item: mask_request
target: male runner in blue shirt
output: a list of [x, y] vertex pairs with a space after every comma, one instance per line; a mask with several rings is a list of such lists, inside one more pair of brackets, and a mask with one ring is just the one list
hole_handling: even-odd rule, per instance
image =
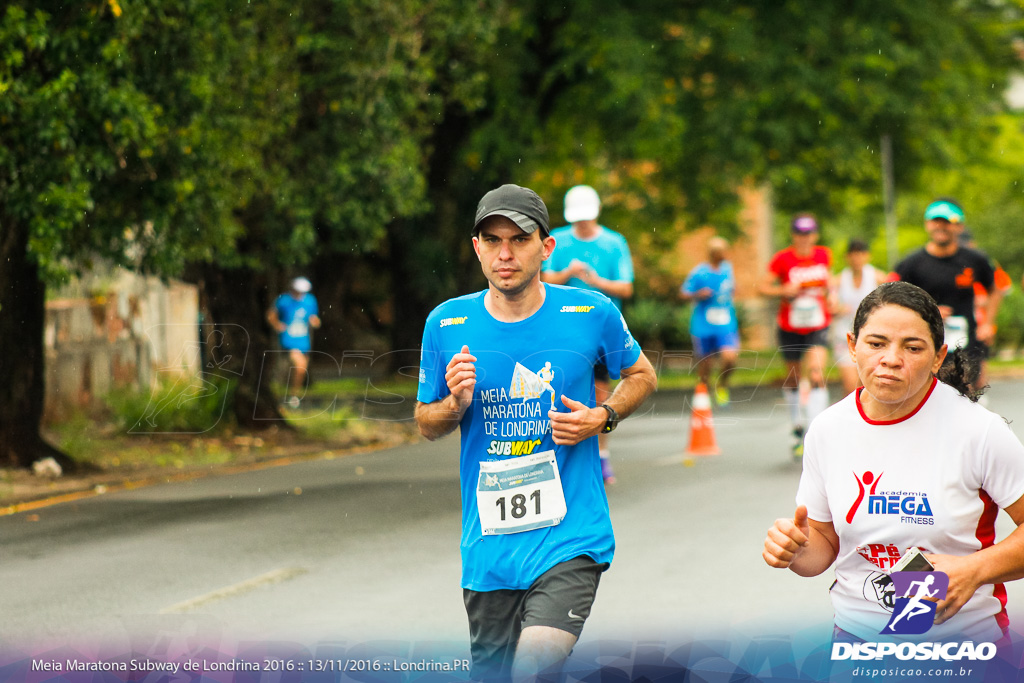
[[[462, 550], [464, 598], [469, 619], [474, 679], [513, 672], [527, 675], [559, 666], [577, 640], [592, 606], [600, 576], [612, 560], [614, 542], [595, 437], [634, 411], [657, 385], [654, 370], [639, 348], [614, 304], [601, 293], [541, 283], [541, 264], [554, 250], [545, 203], [530, 189], [505, 184], [481, 198], [473, 228], [473, 245], [488, 283], [487, 290], [449, 300], [434, 309], [425, 324], [415, 418], [423, 435], [435, 440], [461, 427]], [[595, 405], [593, 368], [599, 361], [622, 380], [604, 404]]]
[[[550, 231], [555, 241], [555, 248], [550, 258], [543, 263], [541, 277], [543, 281], [598, 291], [609, 297], [620, 310], [623, 300], [632, 297], [634, 276], [632, 261], [627, 241], [623, 235], [598, 223], [601, 205], [599, 194], [589, 185], [577, 185], [568, 190], [564, 199], [564, 216], [569, 225]], [[607, 435], [599, 435], [599, 444], [603, 478], [608, 485], [616, 482], [610, 459], [609, 440]], [[605, 367], [599, 365], [595, 369], [596, 394], [598, 402], [603, 402], [610, 393], [610, 377]]]
[[729, 242], [718, 236], [710, 238], [707, 245], [708, 261], [700, 264], [692, 270], [680, 288], [680, 299], [695, 302], [690, 321], [690, 330], [698, 365], [698, 379], [710, 389], [711, 366], [716, 355], [720, 357], [721, 369], [714, 391], [717, 405], [724, 406], [729, 403], [728, 379], [738, 357], [739, 333], [734, 303], [735, 279], [732, 265], [726, 258]]
[[311, 329], [317, 329], [321, 325], [317, 299], [311, 292], [312, 285], [306, 277], [298, 277], [292, 281], [289, 292], [279, 295], [273, 306], [267, 313], [267, 320], [278, 333], [281, 347], [288, 352], [290, 364], [289, 381], [289, 395], [284, 402], [291, 408], [298, 408], [308, 372], [308, 355], [311, 349]]

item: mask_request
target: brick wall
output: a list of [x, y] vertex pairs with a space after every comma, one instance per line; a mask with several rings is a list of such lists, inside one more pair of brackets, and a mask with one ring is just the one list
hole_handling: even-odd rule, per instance
[[[741, 331], [743, 348], [755, 350], [763, 350], [775, 347], [774, 316], [777, 309], [774, 302], [758, 294], [758, 286], [765, 276], [768, 263], [775, 250], [772, 240], [772, 227], [773, 221], [769, 189], [746, 186], [739, 189], [742, 205], [739, 218], [741, 236], [731, 240], [729, 259], [733, 264], [737, 282], [736, 300], [742, 305], [746, 313], [746, 325]], [[678, 242], [671, 256], [672, 263], [668, 265], [680, 284], [692, 268], [707, 258], [707, 241], [717, 233], [710, 227], [689, 232]]]

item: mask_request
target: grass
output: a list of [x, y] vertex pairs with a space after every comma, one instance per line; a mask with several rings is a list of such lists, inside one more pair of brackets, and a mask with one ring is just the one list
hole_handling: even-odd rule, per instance
[[[743, 386], [780, 385], [787, 373], [781, 355], [773, 351], [759, 352], [745, 351], [740, 353], [736, 367], [730, 379], [730, 386]], [[668, 364], [662, 363], [662, 367], [658, 368], [659, 391], [670, 390], [686, 390], [693, 389], [697, 383], [696, 371], [689, 359], [680, 357]], [[1024, 376], [1024, 358], [994, 358], [989, 361], [989, 378], [1012, 377]], [[825, 376], [829, 382], [840, 382], [838, 370], [831, 365]], [[712, 371], [712, 381], [717, 375], [717, 367]]]
[[[392, 444], [412, 438], [412, 426], [363, 419], [345, 402], [368, 396], [372, 398], [377, 389], [368, 390], [365, 381], [337, 380], [314, 385], [301, 410], [282, 409], [289, 428], [276, 425], [265, 431], [249, 433], [239, 429], [223, 416], [223, 395], [210, 394], [196, 399], [186, 386], [160, 386], [150, 394], [135, 392], [119, 392], [106, 397], [103, 407], [89, 411], [77, 410], [46, 426], [44, 433], [46, 438], [75, 461], [99, 472], [136, 471], [151, 469], [180, 470], [213, 467], [290, 454]], [[402, 381], [382, 385], [404, 392], [409, 388]], [[4, 488], [4, 480], [0, 477], [0, 495]], [[230, 392], [231, 386], [215, 388]]]
[[[416, 378], [398, 377], [385, 377], [369, 380], [365, 378], [346, 378], [317, 381], [310, 388], [305, 397], [328, 402], [336, 398], [341, 402], [398, 396], [408, 399], [415, 397], [418, 384]], [[731, 386], [753, 386], [782, 384], [786, 371], [781, 355], [775, 350], [762, 351], [741, 351], [730, 381]], [[695, 364], [689, 354], [668, 352], [663, 354], [651, 353], [659, 378], [659, 390], [692, 390], [697, 384]], [[990, 375], [995, 378], [1024, 373], [1024, 358], [1001, 359], [995, 357], [989, 361]], [[829, 381], [839, 381], [838, 371], [832, 367], [827, 374]], [[715, 368], [712, 377], [718, 376]], [[278, 386], [278, 392], [283, 391], [283, 387]]]
[[[283, 410], [292, 426], [297, 428], [304, 437], [325, 441], [339, 441], [356, 442], [371, 438], [382, 427], [373, 421], [360, 419], [358, 414], [350, 407], [336, 403], [329, 403], [326, 408], [307, 410]], [[317, 397], [326, 399], [341, 398], [343, 394], [336, 393]], [[310, 392], [305, 397], [306, 402], [310, 400]]]
[[[139, 424], [140, 417], [152, 413], [152, 404], [163, 402], [174, 389], [161, 388], [152, 396], [136, 394], [111, 397], [106, 410], [73, 413], [44, 429], [44, 436], [75, 460], [105, 474], [154, 470], [189, 470], [244, 463], [265, 458], [399, 444], [417, 438], [411, 409], [393, 404], [402, 418], [364, 419], [361, 405], [411, 403], [416, 394], [417, 379], [400, 376], [380, 379], [346, 378], [317, 381], [310, 387], [299, 410], [282, 409], [292, 430], [276, 426], [263, 433], [244, 433], [228, 421], [204, 412], [199, 404], [180, 406], [187, 415], [176, 415], [179, 405], [160, 416], [164, 430], [152, 429], [152, 433], [140, 433], [132, 428]], [[779, 386], [786, 370], [779, 354], [771, 352], [742, 352], [730, 384], [734, 386]], [[659, 391], [692, 390], [697, 381], [689, 355], [651, 354], [659, 374]], [[991, 378], [1024, 377], [1024, 359], [994, 359], [990, 363]], [[8, 497], [12, 487], [25, 485], [21, 473], [0, 470], [0, 501]], [[220, 402], [206, 401], [207, 410], [220, 411]], [[834, 371], [829, 378], [838, 379]]]
[[[415, 396], [418, 384], [417, 379], [400, 376], [369, 379], [364, 377], [356, 378], [341, 378], [326, 380], [318, 380], [311, 385], [305, 394], [305, 398], [322, 401], [329, 401], [335, 397], [344, 400], [379, 399], [386, 398], [390, 395], [400, 396], [406, 398]], [[280, 395], [284, 395], [284, 385], [275, 385], [275, 389]]]
[[[736, 366], [730, 378], [730, 385], [735, 386], [754, 386], [781, 382], [785, 375], [785, 367], [780, 356], [774, 351], [759, 352], [751, 351], [742, 351], [739, 355]], [[658, 368], [659, 391], [693, 389], [697, 383], [696, 367], [691, 358], [681, 356], [676, 358], [669, 359], [663, 358]], [[718, 371], [717, 367], [712, 370], [712, 379], [717, 378]]]

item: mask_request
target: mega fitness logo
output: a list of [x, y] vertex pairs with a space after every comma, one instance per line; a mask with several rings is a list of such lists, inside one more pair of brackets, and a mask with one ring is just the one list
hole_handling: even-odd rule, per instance
[[[939, 571], [902, 571], [889, 574], [894, 589], [895, 603], [889, 619], [879, 635], [921, 635], [928, 632], [934, 624], [938, 601], [946, 597], [949, 582], [948, 575]], [[988, 661], [996, 655], [996, 646], [992, 643], [976, 643], [968, 642], [833, 642], [831, 660], [879, 660], [886, 656], [895, 656], [898, 660]]]
[[934, 525], [934, 516], [927, 495], [922, 492], [896, 490], [890, 491], [883, 490], [879, 491], [878, 487], [883, 473], [876, 475], [870, 471], [866, 471], [861, 475], [853, 474], [858, 488], [858, 493], [846, 516], [846, 522], [851, 525], [859, 511], [866, 509], [866, 515], [896, 516], [901, 524]]

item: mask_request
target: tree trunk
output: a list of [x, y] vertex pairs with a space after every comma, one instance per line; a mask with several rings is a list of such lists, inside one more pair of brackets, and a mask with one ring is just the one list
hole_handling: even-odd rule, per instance
[[427, 172], [428, 194], [432, 208], [427, 215], [414, 219], [394, 221], [388, 228], [388, 252], [393, 293], [394, 321], [391, 332], [391, 368], [418, 367], [424, 322], [430, 311], [447, 298], [469, 292], [468, 283], [481, 281], [479, 267], [471, 247], [472, 220], [479, 196], [468, 196], [465, 184], [449, 182], [455, 175], [462, 147], [473, 129], [472, 121], [458, 112], [454, 105], [446, 111], [444, 119], [434, 130], [429, 146], [432, 151]]
[[208, 351], [217, 375], [237, 380], [232, 407], [234, 416], [241, 427], [252, 430], [261, 430], [286, 424], [270, 384], [275, 356], [268, 353], [272, 348], [271, 332], [264, 316], [270, 304], [265, 273], [246, 268], [230, 269], [209, 266], [202, 269], [203, 286], [214, 337], [207, 339]]
[[[424, 322], [431, 309], [441, 302], [424, 287], [416, 283], [425, 277], [423, 259], [419, 258], [423, 236], [419, 234], [416, 228], [405, 221], [397, 221], [389, 227], [389, 251], [391, 259], [391, 275], [393, 286], [394, 321], [391, 331], [391, 352], [388, 365], [393, 372], [403, 367], [418, 367]], [[398, 283], [413, 283], [403, 285]]]
[[76, 463], [45, 441], [40, 433], [45, 396], [44, 339], [45, 311], [45, 286], [40, 277], [38, 265], [28, 252], [28, 227], [0, 217], [0, 467], [30, 468], [34, 462], [52, 456], [66, 472], [77, 470]]

